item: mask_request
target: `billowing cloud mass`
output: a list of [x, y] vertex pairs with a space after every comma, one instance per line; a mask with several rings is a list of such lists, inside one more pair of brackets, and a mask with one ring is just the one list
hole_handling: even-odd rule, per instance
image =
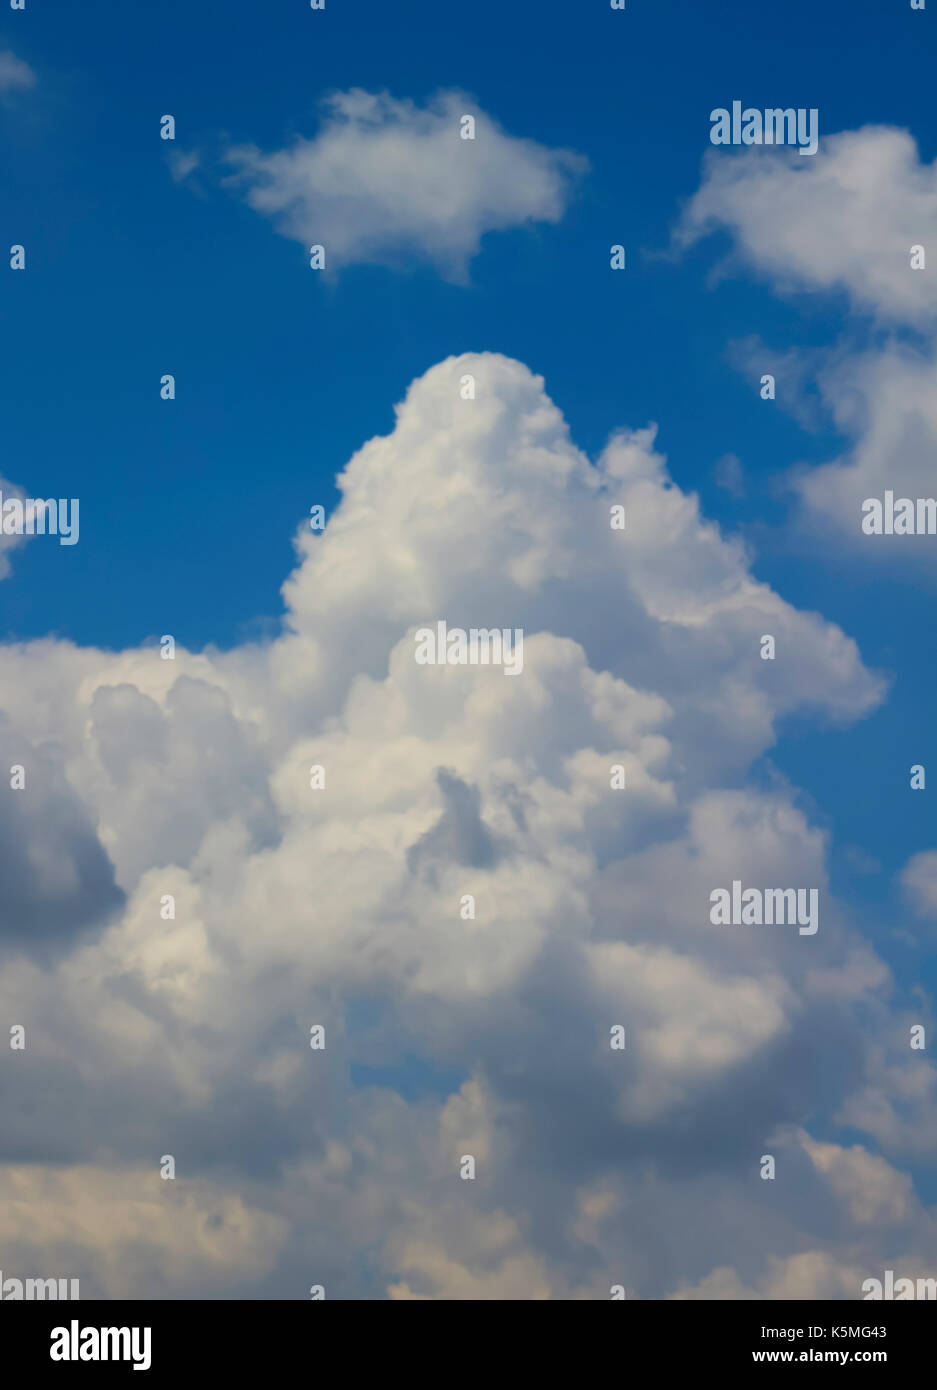
[[[937, 1228], [905, 1171], [909, 1158], [937, 1127], [932, 1063], [907, 1046], [908, 1016], [888, 971], [829, 890], [827, 838], [782, 779], [749, 776], [792, 714], [840, 727], [876, 709], [884, 689], [847, 634], [753, 579], [746, 556], [671, 481], [652, 428], [617, 434], [594, 464], [576, 448], [540, 377], [498, 354], [468, 354], [436, 365], [410, 387], [390, 436], [367, 441], [340, 476], [341, 503], [322, 534], [300, 533], [282, 634], [271, 644], [162, 657], [156, 646], [109, 654], [53, 640], [6, 646], [0, 676], [4, 755], [27, 766], [17, 830], [20, 859], [51, 854], [46, 826], [56, 827], [54, 902], [21, 870], [17, 913], [3, 918], [0, 1018], [26, 1027], [26, 1050], [1, 1052], [0, 1241], [5, 1270], [80, 1276], [83, 1296], [303, 1297], [317, 1283], [333, 1298], [607, 1298], [614, 1283], [634, 1297], [859, 1297], [860, 1281], [890, 1267], [911, 1275], [937, 1267]], [[733, 882], [819, 890], [820, 930], [713, 926], [709, 894]], [[441, 619], [450, 626], [524, 629], [524, 670], [417, 664], [415, 631]], [[53, 942], [42, 959], [29, 949], [29, 922]], [[774, 636], [778, 660], [760, 659], [763, 636]], [[775, 1180], [760, 1179], [763, 1154], [775, 1156]], [[459, 1177], [465, 1155], [475, 1158], [475, 1181]], [[60, 905], [80, 904], [68, 933]], [[176, 1179], [158, 1177], [170, 1154]]]
[[812, 529], [848, 540], [865, 560], [887, 557], [934, 564], [935, 536], [869, 536], [861, 531], [862, 503], [891, 489], [896, 497], [934, 497], [934, 459], [937, 454], [937, 284], [934, 231], [937, 226], [937, 161], [924, 164], [908, 131], [872, 126], [821, 138], [818, 155], [807, 160], [767, 146], [732, 156], [709, 155], [702, 186], [686, 207], [678, 238], [684, 245], [719, 227], [731, 234], [737, 263], [756, 269], [784, 293], [837, 293], [854, 316], [872, 321], [874, 346], [869, 347], [847, 328], [842, 341], [819, 360], [816, 349], [788, 353], [773, 366], [769, 353], [747, 351], [758, 371], [777, 371], [778, 400], [794, 404], [808, 377], [815, 384], [831, 422], [851, 442], [846, 454], [818, 468], [795, 468], [790, 479]]
[[[556, 223], [562, 216], [578, 177], [588, 165], [582, 156], [509, 135], [468, 96], [454, 91], [439, 92], [425, 108], [385, 94], [354, 89], [334, 94], [323, 103], [324, 117], [316, 138], [296, 140], [289, 148], [266, 153], [253, 146], [234, 147], [227, 157], [237, 171], [234, 180], [253, 209], [271, 218], [278, 231], [307, 245], [324, 245], [327, 270], [355, 263], [397, 263], [410, 256], [428, 261], [449, 279], [463, 280], [484, 234], [537, 222]], [[468, 115], [474, 122], [474, 133], [462, 120]]]

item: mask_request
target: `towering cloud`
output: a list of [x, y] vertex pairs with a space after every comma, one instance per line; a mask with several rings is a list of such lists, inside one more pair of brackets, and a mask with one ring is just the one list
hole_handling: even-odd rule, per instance
[[[806, 1116], [852, 1106], [851, 1124], [883, 1128], [875, 1097], [888, 1068], [903, 1069], [885, 969], [829, 892], [826, 834], [807, 820], [792, 788], [748, 776], [792, 713], [843, 725], [876, 709], [884, 690], [846, 634], [752, 578], [747, 559], [670, 480], [652, 428], [615, 436], [594, 464], [579, 451], [538, 376], [497, 354], [468, 354], [439, 363], [411, 385], [390, 435], [366, 442], [339, 478], [343, 500], [322, 534], [300, 533], [282, 634], [269, 644], [161, 659], [158, 648], [105, 653], [51, 641], [5, 647], [0, 673], [5, 748], [24, 747], [23, 763], [55, 766], [19, 821], [20, 858], [49, 854], [44, 824], [60, 827], [60, 904], [79, 903], [72, 927], [20, 877], [24, 912], [3, 939], [0, 1016], [26, 1026], [27, 1048], [1, 1062], [6, 1100], [0, 1162], [0, 1245], [34, 1269], [54, 1268], [59, 1252], [84, 1295], [231, 1293], [302, 1297], [313, 1282], [346, 1297], [606, 1297], [613, 1282], [640, 1296], [858, 1296], [858, 1278], [879, 1272], [885, 1254], [935, 1259], [936, 1232], [899, 1168], [803, 1135]], [[710, 923], [710, 890], [740, 877], [750, 884], [804, 886], [824, 895], [819, 933], [725, 930]], [[418, 665], [412, 634], [444, 618], [451, 626], [523, 629], [524, 670], [511, 680], [496, 666]], [[919, 1057], [902, 1124], [934, 1125], [933, 1069]], [[25, 938], [51, 915], [55, 943], [38, 963]], [[776, 1183], [758, 1182], [757, 1160], [769, 1144], [779, 1163]], [[773, 634], [782, 660], [759, 659], [763, 634]], [[157, 1177], [164, 1154], [175, 1157], [176, 1179]], [[17, 1191], [47, 1214], [26, 1220]], [[475, 1159], [475, 1181], [459, 1178], [464, 1156]], [[856, 1235], [847, 1212], [872, 1213]]]

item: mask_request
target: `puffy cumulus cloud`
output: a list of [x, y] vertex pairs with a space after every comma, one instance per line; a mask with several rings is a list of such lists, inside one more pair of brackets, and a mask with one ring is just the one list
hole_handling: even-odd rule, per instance
[[[737, 1267], [716, 1266], [697, 1280], [685, 1280], [671, 1296], [678, 1299], [856, 1299], [862, 1296], [862, 1282], [871, 1277], [881, 1278], [885, 1266], [911, 1271], [932, 1269], [937, 1228], [934, 1213], [923, 1206], [914, 1193], [910, 1177], [860, 1145], [846, 1148], [833, 1143], [815, 1141], [803, 1130], [796, 1127], [772, 1136], [766, 1146], [777, 1160], [776, 1177], [763, 1185], [784, 1194], [784, 1200], [769, 1203], [771, 1221], [782, 1209], [790, 1224], [776, 1230], [777, 1251], [755, 1261], [744, 1247]], [[825, 1238], [823, 1249], [815, 1241], [820, 1227]], [[806, 1221], [812, 1214], [812, 1234]]]
[[712, 151], [708, 156], [704, 181], [685, 209], [678, 237], [686, 243], [719, 226], [730, 230], [740, 254], [751, 265], [792, 289], [845, 291], [856, 308], [873, 313], [885, 321], [932, 327], [937, 317], [937, 289], [933, 277], [910, 269], [910, 249], [925, 242], [937, 219], [937, 163], [922, 164], [914, 138], [905, 130], [873, 126], [821, 138], [817, 156], [797, 159], [797, 152], [764, 145], [727, 158]]
[[897, 1172], [880, 1156], [869, 1153], [861, 1145], [846, 1149], [834, 1144], [814, 1142], [805, 1134], [802, 1139], [803, 1146], [815, 1168], [828, 1177], [831, 1189], [840, 1199], [847, 1203], [851, 1220], [858, 1226], [869, 1224], [898, 1224], [907, 1222], [914, 1205], [911, 1180], [908, 1175]]
[[709, 155], [702, 184], [685, 209], [676, 239], [686, 244], [718, 228], [731, 235], [738, 261], [768, 277], [780, 291], [841, 292], [856, 315], [871, 316], [879, 331], [875, 348], [858, 348], [851, 332], [831, 350], [795, 349], [779, 355], [744, 344], [735, 352], [777, 375], [778, 399], [808, 423], [824, 416], [850, 441], [844, 455], [818, 467], [794, 467], [788, 479], [802, 506], [802, 520], [808, 529], [827, 536], [831, 529], [866, 558], [933, 562], [933, 536], [867, 536], [862, 530], [863, 502], [892, 490], [896, 497], [932, 497], [937, 430], [937, 284], [931, 271], [912, 268], [912, 249], [923, 246], [930, 255], [929, 231], [937, 222], [937, 163], [923, 163], [911, 134], [894, 128], [870, 127], [822, 138], [818, 155], [807, 160], [775, 148], [752, 149], [736, 157]]
[[624, 1114], [641, 1118], [673, 1108], [676, 1101], [684, 1101], [713, 1075], [722, 1077], [731, 1069], [760, 1051], [786, 1023], [783, 1004], [776, 996], [784, 990], [780, 981], [748, 979], [737, 976], [726, 981], [698, 961], [673, 952], [615, 942], [585, 948], [597, 998], [604, 1002], [608, 1018], [627, 1018], [637, 1039], [638, 1075], [630, 1080], [631, 1092], [623, 1097]]
[[[322, 534], [300, 533], [282, 634], [268, 645], [161, 657], [157, 648], [108, 653], [51, 641], [6, 646], [0, 676], [5, 741], [21, 748], [37, 799], [20, 804], [17, 861], [50, 859], [48, 827], [56, 827], [54, 944], [38, 959], [21, 923], [0, 973], [0, 1015], [26, 1027], [27, 1050], [7, 1052], [0, 1163], [42, 1167], [42, 1182], [87, 1183], [89, 1204], [113, 1179], [135, 1240], [135, 1289], [298, 1296], [319, 1281], [335, 1296], [393, 1298], [607, 1298], [612, 1283], [645, 1297], [696, 1287], [730, 1264], [739, 1290], [788, 1289], [769, 1262], [852, 1249], [851, 1202], [867, 1242], [898, 1238], [916, 1198], [895, 1198], [871, 1151], [833, 1163], [795, 1137], [808, 1116], [842, 1110], [894, 1149], [935, 1121], [934, 1095], [912, 1062], [868, 1043], [893, 1031], [889, 973], [836, 905], [826, 877], [827, 840], [782, 781], [755, 787], [745, 776], [794, 712], [841, 724], [875, 709], [884, 692], [845, 633], [753, 579], [745, 549], [726, 538], [671, 481], [652, 429], [616, 435], [594, 464], [576, 448], [542, 381], [519, 362], [473, 353], [436, 365], [410, 387], [390, 436], [367, 442], [340, 476], [341, 503]], [[821, 929], [713, 927], [709, 893], [739, 877], [746, 885], [817, 888]], [[451, 626], [524, 629], [523, 667], [417, 665], [416, 630], [443, 619]], [[105, 1289], [103, 1244], [91, 1222], [72, 1231], [69, 1268]], [[779, 1125], [788, 1180], [760, 1183], [756, 1160]], [[22, 1254], [41, 1270], [60, 1233], [37, 1223]], [[905, 1079], [900, 1116], [881, 1109], [891, 1071]], [[173, 1153], [179, 1176], [154, 1193], [159, 1155]], [[146, 1224], [161, 1202], [176, 1205], [163, 1238]], [[776, 637], [778, 660], [759, 659], [763, 634]], [[477, 1161], [476, 1181], [459, 1180], [465, 1154]], [[325, 1050], [309, 1047], [314, 1025], [325, 1027]], [[627, 1030], [624, 1050], [609, 1047], [615, 1025]], [[621, 505], [626, 530], [610, 528], [611, 508]]]
[[679, 1300], [854, 1300], [858, 1298], [865, 1272], [860, 1266], [846, 1263], [841, 1258], [821, 1250], [813, 1250], [782, 1258], [768, 1257], [765, 1270], [753, 1286], [747, 1285], [735, 1270], [729, 1267], [717, 1267], [695, 1285], [680, 1289], [672, 1298]]
[[897, 498], [934, 497], [933, 460], [937, 446], [937, 355], [893, 342], [878, 352], [838, 355], [818, 373], [819, 394], [837, 428], [852, 441], [845, 455], [817, 468], [795, 470], [791, 480], [812, 526], [833, 529], [867, 556], [898, 558], [933, 565], [934, 535], [867, 535], [862, 528], [866, 499], [882, 500], [887, 489]]
[[0, 95], [28, 90], [36, 84], [36, 76], [30, 66], [24, 61], [18, 58], [9, 50], [0, 51]]
[[877, 1042], [870, 1048], [862, 1084], [848, 1094], [836, 1116], [837, 1122], [871, 1136], [883, 1151], [893, 1156], [912, 1156], [921, 1161], [929, 1161], [937, 1144], [937, 1069], [928, 1061], [924, 1050], [911, 1048], [912, 1030], [922, 1024], [933, 1034], [935, 1024], [931, 1009], [922, 1003], [915, 1010], [895, 1021], [886, 1042]]
[[[265, 154], [254, 146], [234, 147], [226, 158], [237, 169], [233, 179], [253, 209], [272, 219], [279, 233], [306, 244], [326, 247], [326, 270], [355, 263], [397, 263], [412, 255], [430, 262], [446, 277], [462, 282], [484, 234], [537, 222], [558, 223], [587, 161], [582, 156], [508, 134], [467, 95], [454, 91], [439, 92], [425, 107], [381, 93], [352, 89], [326, 99], [321, 127], [315, 139], [297, 139], [291, 147]], [[461, 119], [468, 114], [475, 122], [475, 139], [461, 138]]]
[[240, 1196], [202, 1179], [184, 1184], [163, 1181], [151, 1166], [148, 1170], [0, 1165], [0, 1243], [6, 1276], [20, 1277], [60, 1270], [56, 1277], [79, 1278], [81, 1298], [122, 1298], [199, 1297], [207, 1281], [237, 1297], [239, 1288], [269, 1268], [285, 1239], [288, 1225], [281, 1217], [249, 1206]]
[[[458, 1259], [451, 1256], [452, 1241], [433, 1239], [432, 1224], [424, 1211], [412, 1213], [413, 1219], [406, 1234], [391, 1246], [393, 1263], [406, 1278], [388, 1286], [387, 1297], [397, 1301], [435, 1298], [451, 1300], [545, 1300], [555, 1295], [543, 1260], [531, 1253], [522, 1240], [515, 1221], [503, 1214], [477, 1220], [467, 1216], [457, 1241]], [[430, 1228], [421, 1235], [421, 1227], [425, 1222]]]
[[[297, 698], [311, 698], [295, 675], [298, 663], [318, 688], [342, 689], [355, 671], [383, 677], [388, 645], [399, 640], [401, 628], [445, 615], [451, 625], [507, 625], [577, 641], [611, 693], [610, 675], [667, 700], [671, 712], [665, 735], [678, 740], [685, 775], [723, 775], [728, 766], [745, 767], [773, 741], [775, 721], [797, 708], [812, 708], [831, 720], [850, 720], [874, 707], [883, 687], [862, 668], [854, 642], [815, 615], [797, 612], [751, 575], [746, 554], [701, 517], [697, 498], [672, 486], [652, 428], [615, 436], [594, 468], [571, 442], [562, 415], [543, 393], [542, 382], [520, 364], [485, 355], [451, 361], [432, 370], [412, 385], [391, 436], [369, 441], [339, 478], [344, 502], [322, 537], [301, 537], [302, 564], [284, 587], [295, 636], [276, 651], [278, 684]], [[524, 732], [508, 712], [530, 703], [527, 673], [513, 694], [492, 681], [512, 748]], [[764, 632], [774, 634], [784, 661], [761, 662], [758, 643]], [[476, 377], [476, 400], [462, 401], [458, 383], [465, 372]], [[627, 532], [610, 529], [610, 506], [625, 505]], [[413, 689], [428, 689], [425, 676], [412, 676]]]

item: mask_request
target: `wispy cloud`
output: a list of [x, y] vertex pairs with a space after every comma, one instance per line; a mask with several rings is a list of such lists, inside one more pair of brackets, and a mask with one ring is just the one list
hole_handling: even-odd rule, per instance
[[0, 94], [7, 94], [31, 89], [36, 83], [36, 75], [26, 62], [18, 58], [9, 50], [0, 51]]

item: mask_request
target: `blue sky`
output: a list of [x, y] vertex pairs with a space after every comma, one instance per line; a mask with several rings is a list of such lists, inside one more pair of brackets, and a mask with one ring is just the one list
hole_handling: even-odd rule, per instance
[[[270, 635], [283, 610], [278, 588], [292, 562], [291, 536], [314, 502], [335, 506], [334, 476], [365, 439], [392, 427], [392, 407], [415, 376], [448, 354], [483, 349], [512, 355], [542, 374], [580, 446], [594, 455], [616, 427], [659, 423], [658, 442], [680, 487], [699, 490], [706, 514], [730, 530], [758, 527], [754, 570], [796, 605], [819, 609], [857, 639], [867, 663], [894, 676], [888, 708], [846, 733], [803, 732], [772, 756], [835, 822], [839, 837], [895, 864], [929, 835], [898, 771], [937, 752], [927, 692], [937, 673], [930, 621], [931, 585], [901, 573], [858, 585], [855, 568], [790, 539], [784, 528], [788, 500], [768, 480], [795, 463], [833, 457], [838, 439], [830, 428], [807, 434], [783, 409], [768, 407], [726, 357], [729, 343], [756, 333], [774, 349], [834, 343], [842, 331], [843, 302], [828, 295], [785, 302], [752, 277], [708, 280], [724, 249], [717, 236], [677, 258], [663, 258], [681, 206], [697, 188], [712, 107], [757, 92], [765, 104], [818, 105], [824, 134], [879, 121], [910, 128], [926, 163], [937, 153], [937, 121], [928, 95], [934, 55], [930, 17], [869, 0], [847, 7], [789, 4], [784, 12], [682, 3], [632, 4], [624, 15], [585, 5], [572, 25], [566, 3], [476, 4], [463, 14], [432, 3], [331, 5], [321, 14], [278, 2], [233, 23], [227, 3], [123, 7], [93, 1], [79, 7], [51, 4], [4, 16], [4, 36], [39, 75], [38, 91], [6, 111], [2, 167], [10, 238], [29, 246], [29, 274], [4, 280], [7, 473], [35, 493], [81, 497], [82, 550], [32, 547], [19, 556], [3, 591], [3, 632], [9, 641], [51, 634], [115, 648], [171, 630], [192, 648]], [[332, 285], [310, 273], [299, 244], [280, 238], [211, 174], [196, 193], [170, 178], [158, 117], [175, 115], [178, 147], [218, 150], [223, 140], [273, 146], [316, 133], [322, 96], [355, 85], [423, 102], [441, 87], [465, 89], [510, 133], [585, 153], [592, 170], [562, 223], [486, 235], [467, 287], [445, 283], [431, 267], [352, 266]], [[713, 465], [728, 452], [737, 454], [751, 483], [743, 500], [713, 485]], [[607, 246], [620, 240], [630, 254], [627, 274], [609, 275]], [[161, 402], [157, 384], [166, 370], [177, 376], [177, 401]]]
[[[703, 515], [748, 545], [751, 572], [796, 609], [818, 613], [856, 640], [864, 666], [890, 682], [885, 701], [842, 728], [827, 710], [802, 710], [779, 722], [781, 737], [720, 785], [772, 787], [779, 772], [810, 823], [829, 831], [831, 888], [905, 988], [934, 980], [921, 943], [894, 937], [907, 913], [893, 880], [911, 856], [934, 848], [929, 796], [908, 791], [912, 763], [936, 772], [934, 568], [895, 556], [870, 565], [862, 554], [799, 523], [788, 474], [797, 466], [820, 467], [852, 446], [827, 413], [804, 423], [802, 388], [780, 375], [776, 403], [759, 399], [757, 354], [736, 346], [757, 337], [767, 353], [870, 354], [904, 343], [926, 353], [927, 328], [883, 320], [841, 287], [790, 285], [754, 257], [732, 257], [733, 225], [678, 248], [672, 237], [703, 180], [712, 109], [738, 99], [756, 106], [818, 107], [821, 139], [876, 124], [910, 131], [923, 166], [937, 158], [934, 13], [883, 0], [823, 5], [793, 0], [781, 7], [632, 0], [623, 14], [592, 0], [478, 0], [470, 6], [330, 0], [321, 14], [294, 0], [232, 6], [228, 0], [127, 5], [30, 0], [25, 13], [3, 12], [0, 45], [31, 66], [36, 84], [0, 104], [3, 223], [7, 241], [27, 246], [27, 273], [2, 273], [4, 451], [0, 473], [31, 496], [79, 497], [82, 541], [73, 549], [36, 541], [15, 552], [0, 591], [0, 639], [27, 643], [46, 636], [121, 653], [171, 632], [191, 653], [275, 639], [285, 607], [279, 589], [296, 562], [293, 540], [315, 502], [336, 509], [335, 476], [366, 441], [394, 430], [394, 407], [429, 368], [457, 353], [498, 352], [541, 375], [577, 446], [596, 459], [615, 430], [658, 424], [657, 444], [679, 489], [699, 495]], [[424, 105], [440, 90], [465, 91], [508, 134], [588, 159], [561, 218], [486, 233], [463, 285], [413, 254], [404, 265], [350, 264], [330, 279], [311, 272], [303, 247], [246, 204], [222, 158], [232, 145], [280, 150], [321, 130], [323, 98], [358, 87]], [[421, 1067], [439, 1069], [444, 1090], [461, 1068], [405, 1050], [399, 1089], [408, 1100]], [[738, 497], [716, 482], [716, 463], [729, 453], [741, 460], [745, 490]], [[174, 179], [169, 156], [194, 150], [200, 162], [192, 176]], [[627, 247], [628, 271], [609, 272], [611, 244]], [[613, 640], [618, 613], [611, 596], [600, 620]], [[175, 375], [177, 399], [160, 400], [160, 376]], [[175, 143], [158, 138], [165, 112], [176, 120]], [[362, 1057], [351, 1062], [359, 1081], [374, 1074]], [[928, 1176], [909, 1159], [924, 1193]]]

